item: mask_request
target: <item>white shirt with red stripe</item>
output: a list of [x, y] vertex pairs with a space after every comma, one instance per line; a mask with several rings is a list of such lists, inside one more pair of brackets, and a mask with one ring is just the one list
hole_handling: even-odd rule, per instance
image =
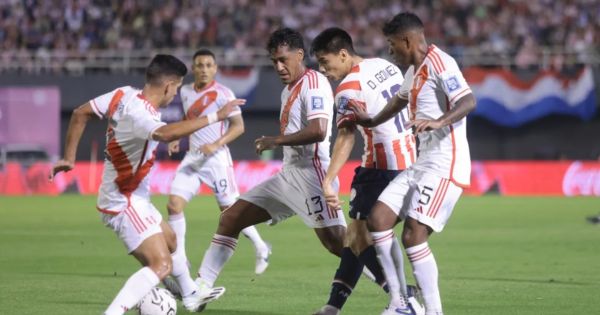
[[[348, 101], [352, 100], [364, 107], [370, 117], [377, 115], [386, 105], [393, 95], [397, 93], [403, 82], [403, 77], [401, 72], [395, 65], [381, 58], [365, 59], [353, 67], [351, 71], [340, 83], [335, 94], [335, 101], [337, 109], [337, 125], [339, 126], [347, 120], [353, 120], [354, 113], [348, 107]], [[363, 137], [364, 143], [364, 151], [361, 167], [393, 170], [403, 170], [409, 167], [416, 159], [415, 139], [410, 130], [406, 130], [404, 125], [408, 118], [408, 111], [406, 108], [393, 118], [373, 128], [357, 127]]]
[[321, 142], [312, 144], [295, 146], [284, 146], [283, 151], [284, 156], [283, 165], [307, 166], [314, 165], [326, 168], [330, 160], [330, 139], [332, 126], [333, 104], [333, 93], [329, 82], [325, 76], [318, 72], [311, 69], [307, 69], [301, 78], [285, 87], [282, 92], [281, 97], [282, 105], [280, 115], [280, 132], [282, 135], [293, 134], [307, 127], [310, 120], [320, 118], [328, 119], [327, 132], [325, 139]]
[[151, 139], [154, 131], [165, 124], [161, 119], [161, 115], [143, 96], [140, 90], [128, 86], [124, 86], [92, 99], [90, 103], [95, 113], [102, 119], [108, 119], [108, 126], [106, 136], [106, 143], [104, 169], [98, 198], [97, 207], [102, 212], [116, 214], [126, 209], [129, 205], [129, 196], [134, 195], [144, 198], [150, 198], [149, 174], [155, 158], [155, 152], [158, 142]]
[[[409, 94], [409, 104], [411, 119], [422, 119], [435, 120], [451, 110], [458, 100], [472, 92], [457, 64], [455, 59], [435, 46], [431, 45], [422, 64], [415, 72], [411, 90]], [[431, 172], [445, 178], [449, 179], [457, 185], [464, 188], [470, 186], [470, 177], [471, 165], [469, 148], [466, 133], [466, 116], [458, 121], [441, 129], [419, 133], [419, 156], [413, 168]]]
[[[180, 90], [180, 94], [186, 119], [192, 119], [212, 113], [216, 112], [228, 102], [236, 98], [234, 93], [227, 87], [215, 81], [213, 81], [200, 90], [195, 89], [194, 83], [183, 85]], [[190, 151], [198, 153], [203, 145], [216, 142], [227, 130], [229, 126], [229, 120], [222, 121], [209, 125], [193, 133], [190, 137]], [[221, 147], [209, 157], [207, 157], [207, 163], [216, 163], [222, 165], [232, 165], [232, 159], [227, 145]], [[228, 117], [241, 115], [241, 109], [238, 107], [230, 113]]]

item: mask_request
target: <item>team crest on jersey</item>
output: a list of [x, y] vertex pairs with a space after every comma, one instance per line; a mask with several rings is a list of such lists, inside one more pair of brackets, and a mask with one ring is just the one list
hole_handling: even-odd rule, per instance
[[446, 82], [445, 83], [449, 92], [453, 92], [461, 88], [461, 86], [456, 76], [453, 76], [444, 81]]
[[311, 99], [312, 106], [312, 110], [315, 110], [324, 109], [324, 107], [323, 98], [318, 96], [312, 96], [312, 101]]

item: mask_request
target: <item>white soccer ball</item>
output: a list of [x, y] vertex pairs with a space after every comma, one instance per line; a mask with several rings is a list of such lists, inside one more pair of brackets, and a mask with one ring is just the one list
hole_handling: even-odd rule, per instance
[[167, 290], [159, 287], [155, 287], [139, 302], [139, 315], [175, 315], [177, 310], [177, 304], [174, 296]]

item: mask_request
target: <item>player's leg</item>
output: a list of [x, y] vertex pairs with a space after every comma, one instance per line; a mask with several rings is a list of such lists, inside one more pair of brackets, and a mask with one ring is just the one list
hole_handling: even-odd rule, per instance
[[450, 216], [457, 201], [462, 193], [462, 189], [454, 184], [450, 180], [422, 172], [416, 175], [419, 194], [416, 198], [419, 206], [409, 210], [402, 236], [402, 241], [405, 248], [416, 279], [423, 296], [427, 315], [437, 315], [442, 314], [442, 306], [438, 283], [438, 269], [436, 260], [428, 244], [428, 239], [432, 232], [441, 232]]
[[[236, 183], [232, 166], [224, 165], [215, 167], [209, 168], [210, 174], [205, 174], [213, 180], [206, 181], [212, 189], [219, 205], [221, 212], [228, 208], [236, 201], [239, 196], [238, 188]], [[271, 250], [270, 246], [263, 240], [255, 226], [252, 225], [242, 229], [241, 233], [251, 241], [255, 249], [256, 257], [255, 274], [262, 274], [268, 266], [268, 260]]]
[[202, 284], [212, 287], [223, 267], [233, 254], [237, 245], [239, 234], [246, 227], [267, 221], [272, 218], [268, 212], [262, 208], [245, 200], [239, 199], [230, 207], [222, 212], [217, 231], [213, 238], [209, 247], [205, 253], [202, 263], [198, 271], [198, 276]]

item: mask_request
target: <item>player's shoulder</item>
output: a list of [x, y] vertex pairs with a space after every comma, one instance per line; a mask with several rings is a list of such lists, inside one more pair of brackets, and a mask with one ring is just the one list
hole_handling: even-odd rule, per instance
[[460, 70], [456, 61], [452, 56], [435, 45], [431, 45], [427, 54], [427, 58], [432, 66], [432, 70], [437, 74], [441, 74], [447, 71], [453, 71]]
[[215, 83], [213, 87], [218, 93], [228, 98], [230, 97], [234, 97], [235, 94], [234, 93], [232, 89], [225, 85], [217, 81], [215, 81]]
[[303, 90], [320, 90], [327, 91], [331, 92], [331, 87], [329, 81], [323, 74], [318, 71], [312, 69], [308, 69], [305, 74], [304, 77]]
[[194, 84], [193, 82], [189, 82], [191, 83], [183, 84], [180, 89], [180, 94], [185, 94], [189, 93], [194, 92]]

